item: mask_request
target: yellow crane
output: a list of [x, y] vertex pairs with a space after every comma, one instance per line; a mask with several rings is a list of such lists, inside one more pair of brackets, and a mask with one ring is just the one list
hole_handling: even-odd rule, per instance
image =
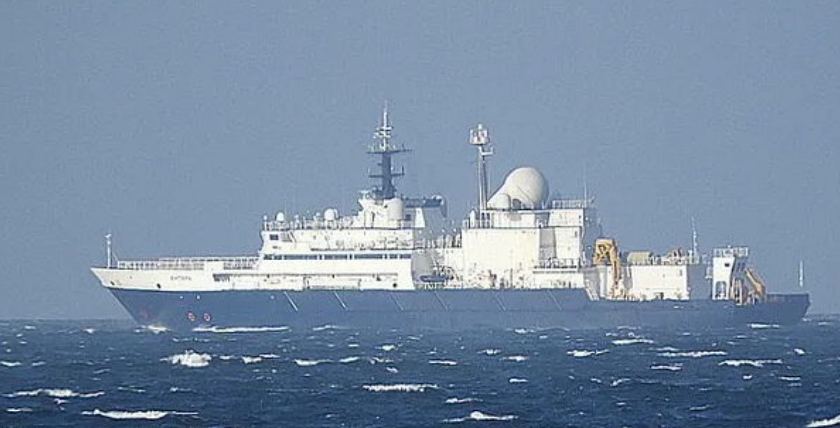
[[753, 268], [745, 268], [744, 271], [745, 276], [750, 286], [749, 295], [751, 303], [756, 301], [761, 302], [766, 301], [766, 292], [767, 288], [763, 280]]

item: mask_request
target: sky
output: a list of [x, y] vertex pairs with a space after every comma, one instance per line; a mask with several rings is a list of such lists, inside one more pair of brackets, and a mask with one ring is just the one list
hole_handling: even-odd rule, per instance
[[840, 293], [835, 270], [840, 254], [840, 1], [516, 2], [472, 1], [250, 2], [197, 2], [3, 1], [0, 8], [0, 318], [111, 318], [128, 316], [88, 270], [105, 260], [104, 234], [113, 233], [116, 255], [125, 260], [177, 255], [248, 255], [258, 251], [261, 217], [278, 211], [312, 213], [331, 206], [350, 213], [374, 163], [364, 153], [387, 100], [397, 140], [413, 150], [398, 160], [409, 175], [396, 184], [407, 195], [445, 195], [454, 221], [465, 215], [475, 196], [475, 153], [467, 143], [468, 130], [481, 122], [490, 129], [496, 152], [489, 165], [493, 189], [514, 166], [533, 165], [546, 175], [553, 193], [580, 198], [584, 187], [595, 196], [606, 234], [616, 238], [621, 250], [650, 249], [658, 252], [691, 247], [691, 219], [695, 218], [701, 251], [727, 245], [750, 245], [752, 261], [773, 291], [798, 291], [798, 263], [804, 260], [813, 313], [840, 312]]

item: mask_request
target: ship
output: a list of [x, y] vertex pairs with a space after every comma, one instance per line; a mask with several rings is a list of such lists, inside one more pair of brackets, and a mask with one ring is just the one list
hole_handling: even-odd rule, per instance
[[106, 264], [90, 268], [103, 287], [109, 290], [138, 324], [178, 330], [230, 327], [311, 328], [321, 326], [340, 326], [352, 328], [453, 330], [531, 328], [593, 329], [626, 326], [674, 328], [722, 328], [760, 324], [793, 324], [802, 320], [810, 305], [809, 294], [773, 294], [750, 261], [748, 246], [725, 246], [704, 254], [698, 251], [696, 229], [689, 250], [679, 248], [659, 254], [649, 251], [620, 251], [617, 240], [605, 234], [593, 198], [568, 199], [549, 197], [549, 182], [538, 169], [526, 166], [512, 170], [493, 194], [489, 193], [487, 168], [494, 149], [487, 126], [479, 125], [470, 131], [467, 140], [477, 151], [477, 196], [474, 207], [459, 221], [450, 221], [444, 196], [409, 197], [398, 192], [394, 182], [406, 172], [394, 165], [395, 157], [408, 151], [404, 145], [396, 144], [387, 106], [368, 149], [377, 166], [369, 175], [375, 183], [359, 194], [357, 211], [345, 216], [332, 207], [308, 216], [278, 213], [261, 218], [261, 246], [254, 256], [164, 257], [151, 260], [118, 260], [114, 255], [110, 233], [106, 238]]

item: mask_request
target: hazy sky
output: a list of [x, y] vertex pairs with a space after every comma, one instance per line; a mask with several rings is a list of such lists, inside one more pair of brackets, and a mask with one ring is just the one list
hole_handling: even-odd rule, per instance
[[474, 153], [466, 142], [469, 128], [482, 121], [491, 129], [497, 154], [491, 159], [491, 188], [515, 165], [533, 165], [544, 171], [553, 192], [579, 197], [585, 181], [597, 200], [606, 233], [617, 238], [622, 250], [691, 247], [691, 217], [697, 220], [701, 250], [733, 243], [752, 246], [752, 260], [774, 291], [796, 290], [799, 259], [804, 259], [814, 312], [840, 311], [840, 235], [840, 2], [782, 2], [486, 2], [161, 2], [3, 1], [0, 10], [0, 318], [120, 317], [126, 314], [88, 269], [105, 261], [103, 235], [112, 231], [118, 255], [124, 259], [177, 255], [235, 255], [256, 253], [261, 216], [278, 210], [312, 212], [332, 205], [348, 213], [373, 164], [364, 153], [386, 98], [391, 107], [396, 139], [414, 150], [401, 160], [410, 175], [396, 184], [408, 195], [444, 193], [457, 220], [474, 198]]

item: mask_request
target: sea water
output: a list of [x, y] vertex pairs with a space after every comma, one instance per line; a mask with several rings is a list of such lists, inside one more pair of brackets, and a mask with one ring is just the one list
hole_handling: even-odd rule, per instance
[[127, 321], [47, 322], [25, 321], [0, 322], [0, 427], [126, 426], [275, 427], [523, 426], [692, 427], [813, 427], [840, 426], [840, 317], [811, 318], [796, 326], [757, 325], [710, 331], [651, 329], [626, 326], [605, 330], [574, 331], [521, 329], [446, 333], [425, 331], [359, 330], [330, 326], [301, 330], [285, 328], [211, 328], [186, 333], [141, 328]]

